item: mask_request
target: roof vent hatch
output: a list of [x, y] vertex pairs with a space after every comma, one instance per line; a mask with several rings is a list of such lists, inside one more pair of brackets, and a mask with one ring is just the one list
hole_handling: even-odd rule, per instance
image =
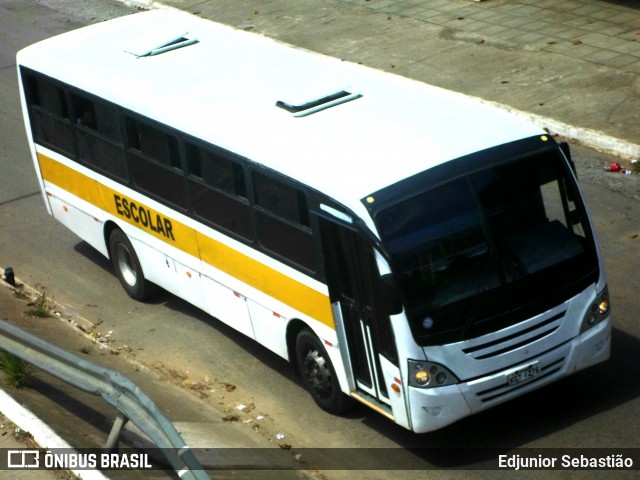
[[142, 57], [153, 56], [184, 47], [195, 44], [199, 41], [195, 36], [191, 35], [188, 32], [178, 33], [179, 34], [173, 33], [168, 35], [161, 39], [157, 38], [140, 38], [137, 40], [132, 48], [125, 51], [139, 58]]
[[293, 114], [292, 116], [297, 118], [307, 116], [360, 98], [363, 94], [348, 92], [350, 91], [342, 90], [321, 97], [306, 101], [291, 102], [281, 101], [277, 101], [275, 105]]

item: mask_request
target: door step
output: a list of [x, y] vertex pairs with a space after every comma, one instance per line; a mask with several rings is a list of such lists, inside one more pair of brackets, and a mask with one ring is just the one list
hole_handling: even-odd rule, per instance
[[380, 402], [376, 399], [368, 394], [364, 392], [358, 391], [360, 392], [351, 392], [350, 396], [355, 399], [369, 407], [393, 421], [395, 421], [395, 418], [392, 413], [390, 407]]

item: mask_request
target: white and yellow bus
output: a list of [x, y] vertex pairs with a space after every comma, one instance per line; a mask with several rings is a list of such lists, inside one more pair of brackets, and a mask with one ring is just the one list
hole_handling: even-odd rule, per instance
[[314, 400], [328, 412], [341, 413], [354, 398], [416, 433], [431, 431], [541, 387], [609, 357], [611, 325], [606, 282], [595, 234], [566, 149], [543, 131], [479, 101], [424, 84], [313, 53], [178, 12], [154, 11], [118, 18], [45, 40], [18, 52], [17, 62], [26, 130], [45, 204], [53, 216], [111, 260], [118, 278], [130, 296], [143, 301], [158, 286], [185, 299], [295, 364]]

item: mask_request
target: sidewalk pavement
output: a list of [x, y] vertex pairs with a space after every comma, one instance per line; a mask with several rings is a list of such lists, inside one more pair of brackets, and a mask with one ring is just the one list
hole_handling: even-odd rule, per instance
[[[572, 0], [561, 2], [553, 0], [489, 0], [482, 2], [466, 0], [278, 0], [164, 0], [121, 0], [126, 3], [146, 7], [173, 7], [239, 28], [268, 36], [314, 51], [391, 72], [496, 103], [518, 115], [528, 118], [549, 131], [629, 159], [640, 158], [640, 8], [636, 2], [623, 0]], [[222, 422], [218, 414], [188, 394], [133, 372], [134, 380], [142, 382], [142, 388], [168, 411], [179, 411], [183, 428], [193, 438], [205, 438], [209, 445], [260, 445], [251, 430], [240, 425]], [[109, 424], [89, 433], [89, 424], [69, 428], [68, 416], [55, 424], [60, 434], [80, 438], [83, 446], [102, 446]], [[14, 317], [19, 324], [26, 321], [6, 288], [0, 288], [0, 318]], [[18, 393], [19, 401], [39, 410], [39, 416], [50, 417], [50, 405], [41, 405], [27, 394]], [[9, 448], [20, 445], [12, 435], [2, 435], [0, 447]], [[104, 407], [91, 406], [92, 413], [104, 411]], [[100, 357], [101, 362], [113, 358]]]
[[626, 0], [490, 0], [479, 2], [468, 0], [290, 0], [150, 0], [122, 0], [126, 3], [147, 7], [173, 7], [242, 29], [256, 32], [300, 47], [411, 78], [497, 103], [555, 133], [627, 159], [640, 157], [640, 8], [637, 2]]

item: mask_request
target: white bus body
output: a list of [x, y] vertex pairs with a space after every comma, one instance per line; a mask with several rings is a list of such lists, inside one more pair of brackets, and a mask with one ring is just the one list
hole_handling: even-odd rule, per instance
[[24, 48], [17, 58], [26, 131], [47, 209], [57, 219], [110, 259], [121, 282], [131, 297], [144, 300], [157, 285], [190, 302], [296, 364], [315, 401], [329, 412], [341, 412], [353, 397], [416, 433], [437, 429], [609, 358], [611, 325], [605, 277], [595, 235], [568, 156], [546, 133], [482, 102], [421, 83], [305, 51], [178, 12], [156, 11], [127, 16], [67, 33]]

